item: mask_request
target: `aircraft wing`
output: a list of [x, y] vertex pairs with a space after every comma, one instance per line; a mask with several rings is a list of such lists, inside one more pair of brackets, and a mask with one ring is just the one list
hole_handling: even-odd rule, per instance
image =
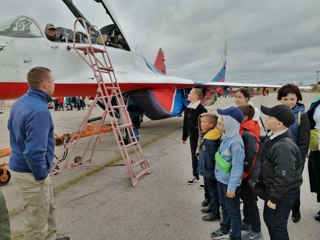
[[195, 84], [195, 86], [204, 87], [223, 87], [246, 88], [279, 88], [283, 85], [269, 84], [251, 83], [246, 83], [228, 82], [208, 82], [196, 81]]

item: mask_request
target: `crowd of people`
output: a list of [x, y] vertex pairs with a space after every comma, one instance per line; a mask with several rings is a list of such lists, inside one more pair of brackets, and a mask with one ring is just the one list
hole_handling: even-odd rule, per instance
[[63, 97], [53, 98], [53, 104], [52, 109], [53, 107], [55, 111], [72, 111], [73, 109], [82, 110], [86, 109], [87, 106], [90, 106], [91, 103], [88, 97], [81, 97], [77, 96], [79, 97]]
[[[201, 218], [205, 221], [220, 221], [220, 228], [211, 233], [211, 239], [220, 239], [226, 237], [233, 239], [264, 239], [261, 230], [260, 214], [257, 202], [259, 197], [264, 201], [263, 216], [271, 240], [285, 240], [290, 239], [287, 228], [288, 218], [292, 210], [291, 218], [294, 223], [299, 222], [301, 218], [300, 205], [300, 189], [306, 157], [309, 157], [308, 164], [311, 191], [317, 193], [317, 202], [320, 202], [320, 146], [319, 142], [320, 116], [320, 98], [315, 99], [311, 104], [310, 108], [306, 113], [305, 106], [301, 103], [302, 95], [298, 87], [292, 84], [287, 84], [279, 88], [277, 98], [280, 104], [272, 107], [261, 106], [261, 112], [266, 116], [266, 120], [262, 122], [259, 109], [254, 107], [250, 99], [250, 92], [246, 89], [238, 89], [235, 94], [235, 105], [224, 109], [217, 109], [217, 113], [210, 113], [201, 105], [202, 93], [201, 89], [193, 88], [190, 92], [188, 98], [190, 102], [184, 113], [182, 143], [186, 143], [187, 138], [190, 137], [190, 144], [192, 163], [192, 177], [187, 183], [191, 185], [197, 183], [200, 179], [199, 175], [203, 176], [205, 198], [202, 203], [203, 208], [200, 212], [207, 213]], [[320, 210], [315, 216], [315, 220], [320, 221]], [[243, 213], [242, 217], [240, 210], [241, 200], [243, 205]], [[264, 128], [264, 134], [260, 129]]]

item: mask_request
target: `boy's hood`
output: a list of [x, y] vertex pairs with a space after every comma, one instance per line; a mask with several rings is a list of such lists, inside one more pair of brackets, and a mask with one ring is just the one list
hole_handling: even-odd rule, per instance
[[247, 130], [257, 138], [259, 139], [260, 135], [261, 129], [258, 123], [259, 122], [254, 120], [250, 120], [245, 122], [240, 125], [240, 131], [241, 135], [244, 129], [246, 129]]
[[220, 138], [221, 134], [218, 130], [219, 129], [214, 128], [216, 129], [213, 129], [209, 131], [205, 134], [203, 138], [209, 140], [216, 140]]
[[224, 127], [225, 135], [226, 137], [230, 137], [234, 136], [239, 135], [240, 125], [240, 123], [230, 116], [226, 115], [223, 115]]

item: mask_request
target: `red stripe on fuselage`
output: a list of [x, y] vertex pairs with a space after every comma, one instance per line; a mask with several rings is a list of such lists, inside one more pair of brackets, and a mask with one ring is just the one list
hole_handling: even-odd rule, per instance
[[[54, 97], [59, 96], [95, 96], [97, 88], [97, 84], [64, 84], [56, 83], [55, 88]], [[122, 92], [131, 91], [145, 89], [163, 89], [159, 92], [166, 91], [169, 89], [182, 88], [193, 87], [189, 84], [176, 84], [154, 83], [119, 83]], [[0, 82], [0, 99], [14, 99], [18, 98], [24, 94], [28, 89], [27, 83], [9, 82]], [[162, 97], [160, 97], [161, 102], [162, 101]], [[171, 93], [167, 95], [172, 95]], [[172, 109], [170, 107], [169, 111]]]

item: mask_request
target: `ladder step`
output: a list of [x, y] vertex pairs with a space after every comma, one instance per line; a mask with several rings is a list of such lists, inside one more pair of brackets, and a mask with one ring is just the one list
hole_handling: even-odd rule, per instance
[[134, 167], [135, 167], [147, 161], [145, 160], [147, 159], [143, 159], [131, 165]]
[[92, 45], [90, 46], [81, 46], [73, 47], [75, 46], [69, 47], [69, 49], [73, 49], [81, 51], [84, 51], [86, 53], [103, 53], [107, 52], [103, 49], [99, 49], [101, 48], [93, 47]]
[[100, 72], [99, 71], [100, 68], [100, 71], [113, 72], [114, 71], [113, 68], [109, 67], [103, 67], [99, 66], [101, 67], [97, 67], [98, 69], [93, 70], [96, 72]]
[[[100, 101], [98, 102], [104, 103], [103, 100], [104, 99], [106, 99], [107, 102], [109, 97], [110, 96], [102, 96], [102, 95], [98, 97], [99, 100], [102, 99], [102, 101]], [[110, 97], [110, 99], [111, 99], [111, 98]]]
[[[118, 87], [105, 86], [106, 89], [109, 90], [118, 90], [120, 92], [120, 88]], [[120, 94], [121, 93], [119, 93], [119, 94]]]
[[67, 49], [73, 49], [82, 51], [87, 52], [88, 47], [71, 47], [71, 46]]
[[136, 174], [135, 175], [136, 180], [137, 179], [144, 175], [144, 174], [148, 173], [152, 173], [152, 171], [150, 167], [148, 167], [144, 169]]
[[123, 143], [125, 142], [123, 138], [123, 142], [121, 139], [118, 139], [118, 141], [122, 147], [127, 147], [125, 148], [132, 146], [138, 145], [138, 141], [134, 140], [132, 140], [134, 141], [127, 144]]
[[74, 50], [84, 51], [86, 53], [104, 53], [105, 51], [104, 49], [100, 49], [95, 47], [90, 46], [92, 47], [86, 46], [79, 46], [77, 47], [70, 47], [70, 49], [76, 49]]
[[98, 48], [91, 45], [91, 47], [86, 48], [90, 51], [89, 52], [99, 53], [103, 53], [107, 52], [103, 49]]
[[134, 141], [128, 144], [125, 144], [126, 148], [127, 147], [133, 146], [138, 144], [138, 142], [136, 141]]
[[131, 123], [127, 123], [125, 124], [120, 124], [118, 125], [119, 129], [123, 129], [129, 127], [133, 126], [132, 125]]
[[126, 108], [126, 105], [115, 105], [117, 106], [112, 106], [113, 109], [117, 109]]

